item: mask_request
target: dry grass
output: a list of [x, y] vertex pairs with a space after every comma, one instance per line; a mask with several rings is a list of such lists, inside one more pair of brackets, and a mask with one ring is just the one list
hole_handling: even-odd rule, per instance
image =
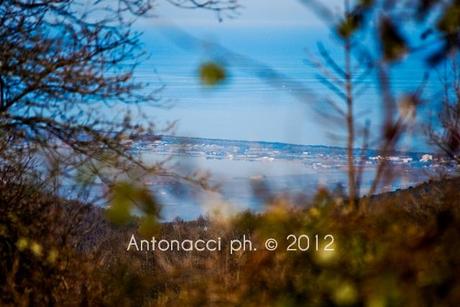
[[[54, 197], [48, 197], [39, 192], [25, 193], [19, 201], [8, 200], [8, 192], [16, 189], [2, 187], [1, 242], [1, 305], [81, 305], [154, 306], [228, 306], [233, 305], [256, 306], [324, 306], [328, 305], [381, 306], [454, 306], [460, 299], [460, 245], [459, 178], [436, 183], [430, 183], [408, 190], [382, 195], [371, 200], [369, 213], [348, 213], [343, 201], [323, 190], [319, 192], [310, 204], [292, 204], [283, 199], [276, 199], [268, 205], [267, 212], [262, 215], [243, 213], [230, 220], [201, 220], [193, 222], [176, 222], [162, 225], [157, 237], [175, 240], [223, 237], [224, 247], [229, 240], [247, 234], [257, 247], [262, 247], [265, 239], [272, 237], [281, 242], [277, 252], [269, 252], [261, 248], [254, 252], [241, 252], [230, 255], [228, 250], [217, 252], [127, 252], [126, 247], [132, 232], [136, 231], [135, 225], [114, 228], [105, 222], [101, 210], [64, 202]], [[286, 235], [291, 234], [333, 234], [335, 238], [335, 252], [286, 252]]]

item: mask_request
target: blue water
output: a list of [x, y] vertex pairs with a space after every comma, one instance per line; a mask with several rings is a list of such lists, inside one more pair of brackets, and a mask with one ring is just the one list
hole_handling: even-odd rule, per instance
[[[273, 141], [303, 144], [344, 145], [344, 138], [331, 138], [331, 134], [341, 130], [320, 117], [316, 110], [333, 112], [324, 102], [324, 97], [335, 98], [334, 94], [317, 80], [318, 70], [305, 62], [314, 57], [318, 58], [317, 43], [322, 41], [338, 64], [343, 63], [343, 49], [325, 29], [302, 27], [248, 27], [208, 29], [203, 27], [191, 27], [184, 29], [158, 26], [147, 30], [141, 38], [150, 54], [150, 59], [140, 66], [135, 76], [139, 80], [150, 82], [149, 89], [165, 87], [160, 94], [164, 108], [149, 108], [147, 113], [151, 119], [164, 124], [177, 120], [176, 134], [185, 136], [260, 141]], [[382, 103], [374, 73], [365, 78], [366, 89], [357, 99], [355, 109], [361, 123], [370, 120], [372, 133], [377, 137], [380, 125]], [[426, 68], [421, 55], [408, 62], [397, 65], [393, 72], [392, 89], [397, 96], [416, 90], [421, 85]], [[228, 77], [225, 83], [215, 88], [207, 88], [200, 83], [198, 72], [199, 64], [210, 60], [219, 62], [227, 69]], [[425, 116], [426, 111], [437, 107], [430, 98], [439, 92], [440, 86], [435, 73], [426, 86], [424, 92], [429, 102], [420, 108], [419, 116]], [[413, 134], [404, 140], [404, 149], [415, 150], [428, 149], [423, 136]], [[273, 79], [273, 71], [277, 77]]]

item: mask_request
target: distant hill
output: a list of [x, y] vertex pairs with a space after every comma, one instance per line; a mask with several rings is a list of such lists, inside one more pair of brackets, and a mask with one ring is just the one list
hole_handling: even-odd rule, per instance
[[[320, 145], [308, 145], [292, 144], [276, 142], [215, 139], [173, 136], [146, 136], [134, 145], [137, 150], [148, 150], [162, 154], [200, 156], [216, 159], [255, 160], [265, 159], [302, 160], [310, 160], [320, 161], [325, 160], [329, 163], [336, 163], [341, 164], [346, 163], [347, 153], [346, 149], [341, 147]], [[425, 165], [433, 161], [442, 162], [441, 158], [431, 153], [423, 152], [410, 152], [396, 151], [386, 158], [392, 162], [398, 164], [420, 164]], [[380, 159], [384, 159], [380, 155], [378, 150], [371, 149], [364, 152], [359, 149], [353, 149], [356, 159], [366, 158], [371, 165]]]

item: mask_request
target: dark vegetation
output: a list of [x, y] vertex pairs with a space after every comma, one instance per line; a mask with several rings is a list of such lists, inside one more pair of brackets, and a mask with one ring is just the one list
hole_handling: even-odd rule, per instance
[[320, 190], [311, 202], [298, 204], [288, 203], [284, 198], [274, 199], [267, 205], [267, 212], [260, 215], [242, 213], [225, 220], [204, 219], [193, 222], [176, 221], [160, 225], [155, 234], [157, 238], [172, 239], [213, 239], [221, 237], [226, 247], [230, 239], [249, 236], [256, 246], [262, 247], [265, 239], [271, 237], [285, 243], [287, 234], [334, 234], [334, 251], [285, 252], [286, 244], [282, 243], [276, 253], [262, 249], [252, 252], [238, 252], [230, 255], [227, 248], [220, 252], [179, 252], [125, 251], [132, 233], [139, 239], [146, 238], [138, 231], [137, 222], [121, 227], [106, 222], [104, 210], [74, 202], [69, 202], [35, 189], [33, 183], [27, 182], [21, 186], [1, 185], [0, 203], [10, 205], [1, 207], [0, 251], [1, 301], [5, 306], [40, 305], [174, 306], [179, 304], [189, 306], [241, 305], [250, 306], [268, 305], [273, 306], [363, 306], [454, 306], [459, 301], [460, 221], [458, 190], [460, 179], [455, 178], [437, 182], [426, 183], [414, 188], [372, 197], [367, 214], [351, 215], [346, 209], [346, 200], [336, 197], [325, 190]]

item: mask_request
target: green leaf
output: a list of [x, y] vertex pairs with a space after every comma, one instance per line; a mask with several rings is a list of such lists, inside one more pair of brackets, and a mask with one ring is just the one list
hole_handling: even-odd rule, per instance
[[451, 6], [445, 9], [442, 16], [439, 20], [437, 26], [440, 31], [447, 33], [453, 33], [459, 31], [460, 27], [460, 5], [456, 4], [452, 4]]
[[350, 14], [338, 25], [337, 30], [337, 32], [341, 38], [349, 38], [358, 30], [360, 25], [361, 25], [362, 20], [362, 16], [359, 14]]
[[125, 198], [114, 198], [111, 203], [110, 207], [107, 209], [106, 214], [107, 219], [112, 223], [118, 225], [123, 225], [128, 223], [131, 219], [131, 204], [129, 200]]
[[406, 54], [408, 50], [407, 45], [405, 40], [391, 20], [387, 18], [382, 18], [380, 25], [380, 37], [384, 59], [389, 62], [396, 61], [402, 58]]
[[[119, 182], [112, 187], [111, 192], [111, 202], [109, 207], [106, 212], [106, 215], [109, 221], [118, 225], [128, 224], [132, 219], [132, 212], [135, 208], [140, 210], [142, 214], [144, 214], [148, 221], [152, 222], [151, 219], [155, 219], [155, 224], [160, 215], [161, 207], [154, 196], [146, 186], [136, 186], [135, 184], [127, 182]], [[144, 225], [143, 228], [148, 227]], [[151, 225], [152, 223], [146, 224]]]
[[156, 216], [152, 215], [149, 214], [141, 218], [141, 220], [138, 231], [141, 236], [149, 238], [158, 234], [160, 228], [160, 224], [159, 224]]
[[226, 73], [224, 68], [220, 65], [216, 63], [212, 62], [209, 62], [202, 64], [199, 71], [202, 84], [203, 84], [207, 86], [215, 86], [223, 82], [226, 78]]

